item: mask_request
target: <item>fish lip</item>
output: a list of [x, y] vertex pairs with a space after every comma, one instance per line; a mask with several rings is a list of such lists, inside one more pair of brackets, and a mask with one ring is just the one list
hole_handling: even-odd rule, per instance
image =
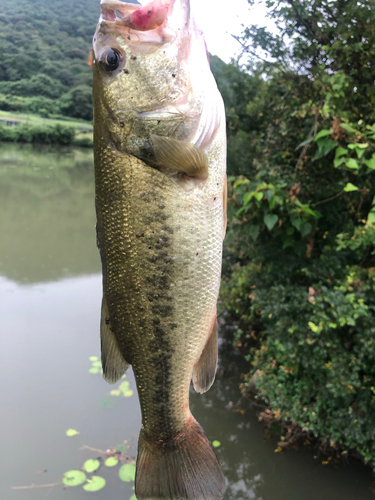
[[[185, 13], [187, 22], [190, 18], [190, 0], [151, 0], [143, 5], [120, 1], [118, 0], [101, 0], [101, 12], [99, 20], [99, 24], [103, 22], [115, 26], [128, 28], [138, 33], [147, 31], [148, 32], [167, 27], [169, 21], [173, 14], [176, 7], [181, 9]], [[149, 5], [157, 8], [165, 6], [167, 10], [164, 21], [151, 28], [137, 29], [137, 26], [132, 25], [131, 16], [138, 11], [144, 10]]]

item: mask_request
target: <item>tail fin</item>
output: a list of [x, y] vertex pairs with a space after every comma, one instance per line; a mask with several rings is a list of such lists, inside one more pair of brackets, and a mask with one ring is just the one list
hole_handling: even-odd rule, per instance
[[200, 425], [193, 418], [179, 434], [167, 441], [152, 441], [147, 439], [142, 429], [140, 434], [135, 485], [135, 493], [138, 500], [221, 500], [225, 491], [225, 480], [216, 457], [204, 432]]

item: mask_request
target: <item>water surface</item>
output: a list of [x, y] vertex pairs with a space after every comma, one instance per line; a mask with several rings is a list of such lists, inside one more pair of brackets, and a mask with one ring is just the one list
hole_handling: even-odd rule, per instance
[[[18, 490], [11, 487], [59, 483], [65, 471], [81, 468], [86, 459], [104, 455], [101, 451], [122, 446], [127, 454], [135, 457], [141, 418], [131, 369], [126, 376], [134, 395], [126, 398], [109, 395], [113, 388], [97, 374], [89, 373], [91, 366], [90, 356], [100, 356], [99, 319], [101, 296], [100, 263], [95, 241], [94, 189], [92, 155], [90, 151], [0, 144], [0, 442], [0, 499], [5, 500], [38, 500], [43, 498], [77, 500], [93, 497], [99, 500], [128, 500], [133, 494], [132, 483], [120, 482], [117, 468], [101, 467], [97, 474], [107, 479], [107, 487], [96, 493], [87, 493], [80, 486], [63, 490], [62, 486]], [[375, 500], [371, 488], [373, 477], [370, 469], [356, 462], [341, 466], [323, 465], [309, 448], [276, 454], [277, 440], [265, 439], [262, 427], [252, 412], [239, 413], [232, 408], [239, 398], [239, 359], [223, 345], [218, 377], [212, 389], [202, 396], [191, 392], [191, 406], [194, 415], [204, 428], [210, 440], [220, 440], [221, 446], [216, 449], [228, 482], [225, 500]], [[64, 434], [71, 427], [81, 433], [72, 439]]]

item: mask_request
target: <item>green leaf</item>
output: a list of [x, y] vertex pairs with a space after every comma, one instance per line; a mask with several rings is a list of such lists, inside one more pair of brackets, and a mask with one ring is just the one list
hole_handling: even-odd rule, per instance
[[330, 129], [324, 129], [319, 132], [315, 137], [314, 140], [315, 142], [322, 138], [332, 134], [333, 130], [332, 128]]
[[94, 368], [89, 369], [89, 373], [96, 374], [100, 372], [100, 369], [96, 367], [92, 367]]
[[321, 158], [325, 156], [337, 146], [338, 142], [332, 140], [328, 138], [324, 138], [317, 141], [318, 149], [313, 158], [313, 162], [314, 161]]
[[113, 457], [109, 457], [105, 460], [104, 465], [108, 467], [113, 467], [117, 465], [119, 461], [118, 460], [117, 458]]
[[296, 150], [297, 150], [307, 144], [313, 141], [315, 139], [312, 137], [309, 138], [300, 143], [295, 149]]
[[125, 464], [120, 467], [119, 472], [119, 479], [125, 482], [130, 482], [135, 480], [135, 466], [132, 464]]
[[334, 159], [334, 167], [337, 168], [342, 164], [346, 162], [349, 159], [346, 157], [342, 157]]
[[215, 441], [212, 441], [212, 445], [215, 449], [216, 448], [221, 446], [221, 442], [217, 440], [213, 440]]
[[64, 477], [63, 475], [62, 481], [65, 485], [70, 486], [77, 486], [83, 484], [86, 480], [86, 475], [83, 471], [77, 470], [71, 470], [66, 472], [65, 471]]
[[344, 129], [347, 133], [354, 135], [362, 135], [359, 132], [348, 124], [346, 123], [340, 123], [340, 127]]
[[92, 492], [98, 491], [104, 488], [106, 484], [106, 480], [103, 477], [99, 476], [93, 476], [92, 477], [90, 480], [89, 478], [87, 483], [83, 485], [83, 489], [87, 491]]
[[131, 397], [134, 393], [134, 391], [130, 389], [128, 391], [124, 391], [123, 393], [124, 397]]
[[89, 360], [92, 361], [97, 361], [98, 359], [98, 357], [96, 356], [93, 356], [89, 357]]
[[121, 395], [122, 393], [119, 389], [115, 389], [110, 391], [110, 395], [115, 396], [117, 397]]
[[309, 323], [308, 321], [308, 325], [313, 332], [315, 333], [319, 332], [320, 328], [312, 322], [310, 321]]
[[96, 367], [101, 368], [102, 366], [102, 365], [101, 361], [96, 361], [92, 363], [92, 367]]
[[367, 219], [370, 223], [374, 224], [375, 222], [375, 210], [373, 209], [369, 212], [368, 217], [368, 219]]
[[66, 431], [66, 435], [69, 437], [72, 437], [78, 435], [79, 435], [79, 431], [78, 431], [74, 429], [69, 429]]
[[256, 241], [259, 235], [260, 230], [259, 226], [255, 225], [250, 225], [248, 226], [248, 230], [250, 237], [254, 240], [252, 241]]
[[83, 466], [83, 468], [86, 472], [91, 473], [95, 471], [100, 467], [100, 463], [99, 460], [95, 459], [89, 459], [87, 460], [86, 460]]
[[300, 231], [302, 236], [303, 237], [307, 235], [311, 232], [312, 228], [312, 225], [308, 222], [304, 222], [301, 227]]
[[290, 220], [292, 225], [298, 230], [300, 230], [300, 229], [302, 222], [301, 218], [300, 218], [298, 213], [294, 212], [291, 215]]
[[348, 182], [344, 188], [344, 191], [349, 192], [353, 191], [357, 191], [359, 188], [351, 183], [349, 181], [349, 184]]
[[335, 155], [335, 159], [336, 159], [348, 153], [348, 150], [346, 148], [338, 147], [336, 150]]
[[278, 216], [275, 214], [265, 214], [264, 217], [264, 222], [269, 230], [270, 232], [278, 221]]
[[254, 196], [258, 201], [261, 201], [263, 199], [264, 195], [264, 193], [262, 192], [256, 192], [255, 191]]
[[254, 196], [254, 192], [249, 192], [245, 194], [243, 198], [243, 204], [246, 205], [250, 202], [251, 198]]
[[350, 158], [345, 162], [345, 163], [348, 168], [355, 169], [359, 170], [359, 166], [356, 159]]
[[361, 159], [363, 156], [365, 152], [365, 149], [358, 149], [356, 150], [358, 159]]
[[371, 159], [366, 161], [365, 162], [366, 165], [371, 169], [375, 170], [375, 154], [373, 154]]
[[137, 500], [137, 498], [134, 493], [130, 498], [129, 500]]

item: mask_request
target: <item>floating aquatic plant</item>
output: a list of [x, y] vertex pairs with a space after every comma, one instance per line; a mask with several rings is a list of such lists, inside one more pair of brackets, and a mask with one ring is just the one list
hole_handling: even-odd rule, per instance
[[119, 461], [118, 459], [112, 456], [110, 457], [109, 457], [105, 460], [104, 465], [108, 467], [112, 467], [117, 465]]
[[86, 460], [83, 466], [83, 468], [86, 472], [91, 473], [99, 469], [100, 465], [100, 461], [96, 459], [90, 459]]
[[101, 362], [97, 356], [90, 356], [89, 359], [91, 362], [91, 368], [89, 369], [89, 373], [95, 374], [102, 373], [102, 366]]
[[129, 463], [122, 465], [119, 470], [119, 479], [125, 482], [130, 482], [135, 480], [135, 472], [136, 470], [134, 465]]
[[83, 485], [83, 489], [87, 491], [92, 492], [98, 491], [105, 487], [106, 483], [106, 481], [103, 477], [99, 476], [92, 476], [92, 478], [87, 480], [87, 483]]
[[221, 446], [221, 442], [217, 440], [213, 440], [215, 441], [212, 441], [212, 445], [215, 449], [216, 448]]
[[79, 431], [78, 431], [74, 429], [69, 429], [66, 431], [66, 435], [69, 437], [72, 437], [80, 434]]
[[77, 470], [72, 470], [65, 472], [64, 477], [63, 475], [62, 481], [65, 485], [70, 486], [78, 486], [84, 483], [85, 483], [87, 478], [85, 473], [83, 471]]

